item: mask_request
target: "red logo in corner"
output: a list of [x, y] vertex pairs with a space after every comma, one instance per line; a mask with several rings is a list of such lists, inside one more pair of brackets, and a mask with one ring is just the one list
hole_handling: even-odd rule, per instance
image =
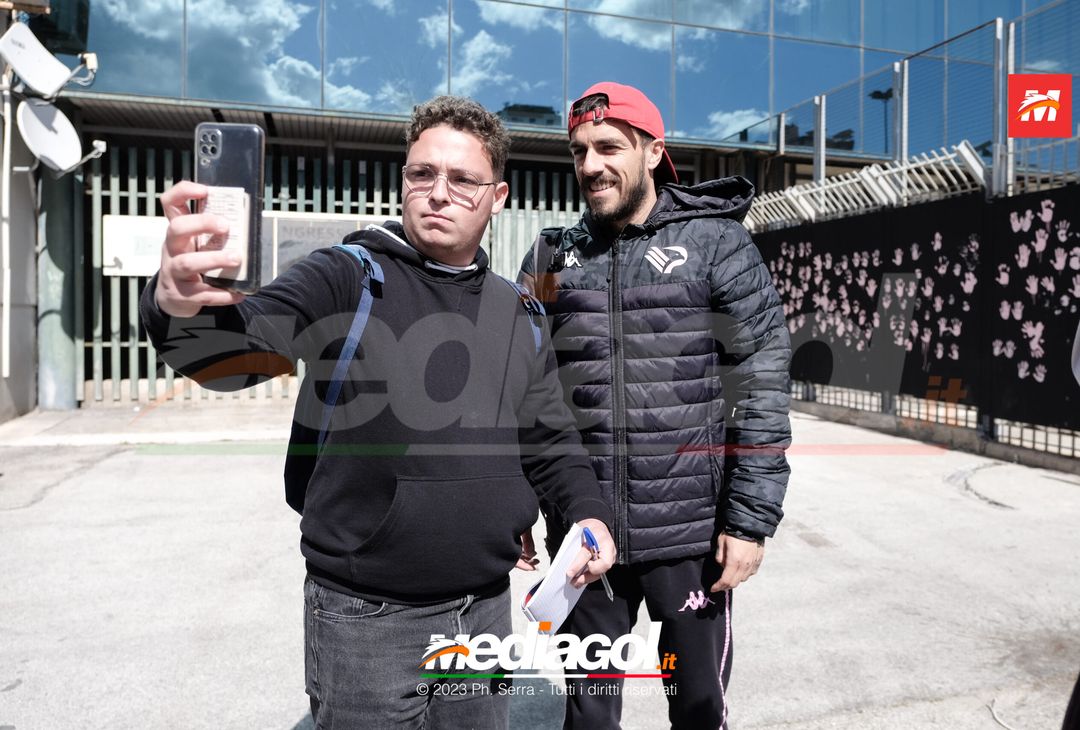
[[1011, 74], [1008, 78], [1008, 136], [1019, 138], [1068, 138], [1074, 135], [1072, 128], [1072, 79], [1070, 74]]

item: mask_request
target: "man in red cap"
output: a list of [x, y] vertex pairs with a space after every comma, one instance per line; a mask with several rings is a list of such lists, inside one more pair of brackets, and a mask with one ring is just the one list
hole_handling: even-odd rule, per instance
[[[727, 720], [725, 688], [731, 667], [731, 590], [758, 571], [766, 540], [776, 530], [788, 479], [790, 344], [779, 297], [756, 247], [740, 222], [752, 203], [753, 185], [739, 176], [682, 187], [664, 143], [664, 122], [656, 106], [636, 88], [605, 81], [592, 87], [571, 106], [568, 129], [577, 179], [589, 209], [573, 228], [544, 229], [523, 262], [520, 277], [546, 305], [559, 364], [559, 374], [607, 501], [614, 510], [618, 563], [609, 573], [614, 601], [594, 585], [587, 590], [561, 631], [617, 637], [630, 632], [643, 600], [653, 621], [662, 622], [660, 646], [672, 728], [724, 728]], [[618, 727], [622, 707], [618, 680], [571, 680], [567, 695], [566, 728]], [[558, 546], [565, 528], [554, 509], [547, 509], [549, 546]]]

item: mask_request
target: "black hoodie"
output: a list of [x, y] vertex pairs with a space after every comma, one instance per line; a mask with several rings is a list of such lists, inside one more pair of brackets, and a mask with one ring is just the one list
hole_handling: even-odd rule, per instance
[[363, 244], [383, 270], [384, 285], [375, 285], [371, 316], [343, 387], [323, 449], [316, 455], [315, 445], [326, 387], [360, 298], [363, 270], [357, 258], [337, 248], [320, 249], [236, 307], [206, 308], [192, 319], [171, 319], [155, 306], [156, 277], [142, 294], [141, 313], [152, 342], [167, 363], [213, 389], [232, 390], [252, 385], [303, 360], [309, 368], [298, 397], [285, 473], [287, 491], [306, 490], [301, 545], [311, 577], [327, 586], [369, 599], [424, 604], [504, 587], [521, 549], [518, 536], [536, 521], [538, 498], [558, 506], [559, 519], [567, 523], [590, 517], [612, 522], [571, 417], [563, 402], [546, 328], [538, 350], [531, 316], [510, 284], [487, 270], [487, 255], [480, 249], [471, 271], [442, 271], [406, 243], [400, 225], [390, 223], [347, 236], [346, 241]]

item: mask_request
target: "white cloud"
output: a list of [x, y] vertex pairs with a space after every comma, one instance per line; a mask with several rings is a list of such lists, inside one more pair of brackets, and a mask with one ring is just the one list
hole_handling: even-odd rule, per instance
[[326, 75], [328, 79], [332, 78], [340, 74], [349, 75], [355, 67], [364, 63], [370, 60], [369, 56], [363, 57], [341, 57], [334, 60], [330, 63], [327, 69]]
[[706, 64], [700, 59], [694, 56], [685, 54], [679, 54], [676, 61], [677, 69], [681, 71], [687, 71], [695, 73], [699, 73], [705, 70]]
[[810, 6], [810, 0], [782, 0], [779, 4], [779, 8], [781, 12], [791, 15], [799, 15], [806, 11]]
[[[760, 0], [681, 0], [680, 4], [682, 8], [681, 18], [694, 18], [695, 23], [706, 26], [737, 30], [752, 28], [762, 30], [762, 21], [767, 22], [768, 3]], [[798, 5], [807, 0], [786, 0], [789, 4]]]
[[757, 123], [762, 121], [768, 117], [768, 112], [752, 108], [727, 111], [716, 111], [709, 114], [707, 127], [696, 129], [697, 136], [706, 138], [721, 139], [725, 138]]
[[[380, 108], [397, 113], [404, 114], [410, 113], [413, 107], [422, 101], [412, 94], [406, 86], [385, 80], [376, 93], [375, 97]], [[445, 89], [440, 88], [437, 93], [444, 93]]]
[[515, 28], [531, 31], [545, 27], [559, 31], [563, 31], [563, 18], [562, 13], [553, 13], [540, 8], [535, 8], [513, 5], [498, 4], [476, 0], [481, 19], [486, 23], [492, 25], [505, 24]]
[[500, 43], [485, 31], [481, 30], [461, 46], [460, 61], [455, 62], [451, 83], [451, 87], [454, 93], [473, 97], [486, 86], [500, 86], [513, 81], [513, 75], [507, 72], [505, 64], [512, 54], [511, 46]]
[[369, 4], [382, 11], [386, 12], [391, 15], [395, 13], [395, 9], [394, 0], [367, 0]]
[[[421, 38], [426, 45], [431, 48], [446, 48], [449, 18], [446, 11], [417, 19], [421, 29]], [[452, 28], [455, 37], [463, 33], [463, 29], [455, 21]]]
[[1060, 73], [1063, 69], [1063, 65], [1060, 61], [1048, 59], [1038, 59], [1024, 64], [1025, 69], [1046, 73]]

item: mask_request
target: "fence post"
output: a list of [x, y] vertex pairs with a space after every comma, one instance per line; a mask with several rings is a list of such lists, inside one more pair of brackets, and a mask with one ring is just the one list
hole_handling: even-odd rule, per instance
[[825, 162], [826, 110], [826, 99], [825, 95], [814, 96], [814, 141], [813, 164], [813, 178], [816, 183], [823, 183], [825, 176]]
[[1005, 91], [1007, 80], [1005, 69], [1005, 61], [1007, 54], [1007, 41], [1003, 21], [1000, 17], [995, 20], [994, 60], [993, 73], [993, 103], [992, 138], [992, 167], [991, 185], [987, 192], [987, 197], [1004, 195], [1007, 161], [1005, 122], [1007, 111], [1004, 107]]

